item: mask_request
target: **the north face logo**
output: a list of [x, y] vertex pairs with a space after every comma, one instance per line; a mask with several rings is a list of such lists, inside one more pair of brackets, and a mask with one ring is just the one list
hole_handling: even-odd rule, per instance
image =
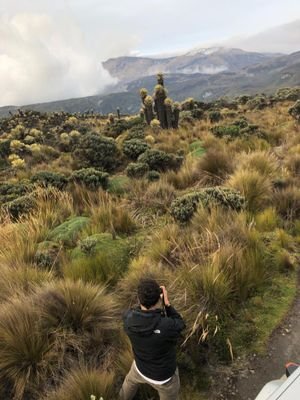
[[162, 332], [158, 329], [157, 329], [153, 331], [155, 332], [153, 333], [159, 334]]

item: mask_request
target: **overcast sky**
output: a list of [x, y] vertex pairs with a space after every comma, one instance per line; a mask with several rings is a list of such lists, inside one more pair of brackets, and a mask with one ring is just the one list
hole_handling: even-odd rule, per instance
[[[144, 55], [188, 50], [196, 46], [202, 46], [223, 42], [244, 44], [240, 39], [300, 18], [300, 0], [294, 0], [179, 0], [19, 0], [0, 0], [0, 105], [18, 104], [94, 94], [101, 92], [107, 84], [114, 83], [101, 66], [100, 61], [110, 57], [132, 54]], [[280, 51], [291, 51], [283, 42]], [[258, 50], [263, 50], [263, 44], [259, 43]]]

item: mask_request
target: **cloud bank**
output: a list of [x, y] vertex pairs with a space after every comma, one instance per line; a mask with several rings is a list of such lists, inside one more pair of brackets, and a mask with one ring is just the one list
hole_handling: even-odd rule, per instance
[[223, 43], [227, 46], [234, 47], [238, 47], [248, 51], [269, 52], [273, 52], [290, 53], [300, 51], [300, 18], [290, 23], [274, 27], [254, 35], [247, 37], [233, 38]]
[[40, 13], [24, 13], [0, 19], [0, 105], [20, 105], [68, 98], [92, 95], [103, 92], [107, 86], [116, 82], [102, 66], [96, 52], [86, 44], [82, 33], [75, 23], [67, 18], [55, 18], [51, 15]]

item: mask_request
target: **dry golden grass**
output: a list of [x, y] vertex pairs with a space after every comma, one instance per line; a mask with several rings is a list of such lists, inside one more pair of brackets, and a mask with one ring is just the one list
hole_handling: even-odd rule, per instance
[[167, 172], [163, 175], [163, 179], [165, 179], [168, 183], [172, 184], [175, 188], [180, 190], [185, 189], [195, 184], [199, 178], [199, 172], [197, 166], [197, 160], [191, 156], [189, 154], [184, 161], [180, 169], [176, 172], [171, 170]]
[[104, 399], [112, 399], [115, 395], [114, 380], [115, 378], [114, 373], [97, 369], [85, 368], [82, 367], [71, 371], [67, 374], [58, 390], [45, 397], [45, 400], [90, 400], [94, 398], [95, 400]]
[[239, 191], [246, 198], [247, 204], [248, 209], [253, 212], [261, 209], [270, 203], [271, 196], [272, 192], [272, 185], [269, 177], [262, 175], [258, 171], [254, 170], [239, 169], [228, 179], [228, 185], [233, 188]]
[[261, 151], [257, 150], [259, 151], [255, 151], [247, 153], [242, 153], [239, 157], [237, 162], [240, 168], [244, 170], [254, 170], [258, 172], [262, 175], [271, 178], [278, 176], [280, 166], [279, 161], [270, 151]]
[[199, 174], [199, 178], [202, 184], [207, 185], [218, 185], [222, 184], [228, 175], [233, 172], [234, 166], [234, 155], [225, 148], [210, 149], [202, 156], [198, 163], [197, 168]]

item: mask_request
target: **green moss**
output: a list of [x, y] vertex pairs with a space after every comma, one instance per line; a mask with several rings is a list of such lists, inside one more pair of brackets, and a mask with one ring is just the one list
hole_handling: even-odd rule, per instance
[[201, 158], [202, 156], [206, 151], [202, 146], [203, 144], [203, 142], [199, 140], [192, 142], [189, 146], [190, 151], [192, 156], [195, 158]]
[[63, 223], [52, 230], [49, 234], [48, 239], [51, 241], [62, 243], [66, 245], [72, 246], [77, 239], [81, 231], [85, 228], [88, 223], [90, 219], [86, 217], [72, 217]]
[[111, 234], [103, 233], [90, 236], [83, 241], [96, 242], [90, 255], [87, 255], [82, 245], [80, 245], [71, 251], [71, 260], [69, 264], [65, 265], [64, 270], [64, 276], [73, 279], [81, 279], [87, 282], [102, 282], [111, 284], [115, 284], [127, 269], [129, 262], [131, 251], [131, 246], [128, 240], [119, 238], [113, 239]]

